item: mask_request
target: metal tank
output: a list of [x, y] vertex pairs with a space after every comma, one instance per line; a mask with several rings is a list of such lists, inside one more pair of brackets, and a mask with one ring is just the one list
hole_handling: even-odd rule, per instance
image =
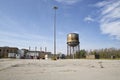
[[80, 51], [80, 47], [79, 43], [80, 45], [79, 38], [79, 34], [75, 33], [71, 33], [67, 34], [67, 58], [71, 58], [69, 59], [73, 58], [74, 60], [76, 53]]
[[74, 47], [78, 45], [79, 45], [79, 34], [75, 33], [71, 33], [67, 35], [67, 44], [70, 46]]

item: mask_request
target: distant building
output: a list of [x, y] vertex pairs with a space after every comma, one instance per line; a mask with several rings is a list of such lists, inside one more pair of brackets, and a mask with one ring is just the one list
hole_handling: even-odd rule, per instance
[[86, 59], [95, 59], [95, 55], [86, 55]]
[[0, 58], [5, 58], [12, 57], [16, 57], [13, 55], [17, 54], [18, 48], [16, 47], [0, 47]]
[[24, 59], [33, 59], [31, 58], [40, 59], [45, 59], [45, 55], [47, 55], [47, 58], [51, 58], [52, 55], [51, 52], [41, 51], [31, 51], [27, 49], [19, 49], [16, 47], [0, 47], [0, 58], [11, 58]]
[[28, 51], [28, 49], [19, 49], [17, 53], [16, 58], [26, 58], [26, 54]]
[[29, 58], [34, 59], [32, 58], [37, 59], [45, 59], [45, 55], [47, 55], [47, 58], [51, 58], [51, 54], [52, 56], [51, 52], [38, 51], [28, 51], [26, 54], [26, 58]]
[[26, 54], [26, 58], [32, 58], [30, 59], [37, 58], [39, 57], [39, 51], [28, 51]]
[[99, 59], [100, 57], [100, 56], [96, 54], [97, 55], [86, 55], [86, 59]]

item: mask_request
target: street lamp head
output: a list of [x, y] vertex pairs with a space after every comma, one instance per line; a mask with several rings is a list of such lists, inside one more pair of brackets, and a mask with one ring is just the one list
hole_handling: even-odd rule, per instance
[[53, 9], [55, 9], [55, 10], [59, 8], [56, 6], [54, 6]]

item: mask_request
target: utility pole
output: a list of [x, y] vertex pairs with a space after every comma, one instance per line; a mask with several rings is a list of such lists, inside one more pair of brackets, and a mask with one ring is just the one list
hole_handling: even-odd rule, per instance
[[56, 11], [58, 8], [59, 7], [55, 6], [52, 8], [55, 10], [54, 17], [54, 57], [56, 57]]

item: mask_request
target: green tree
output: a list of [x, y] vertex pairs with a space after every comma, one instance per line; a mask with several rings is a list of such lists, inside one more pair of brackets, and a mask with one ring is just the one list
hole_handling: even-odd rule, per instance
[[83, 50], [81, 50], [77, 52], [76, 51], [75, 58], [79, 59], [80, 58], [85, 58], [86, 54], [86, 52], [83, 48]]

